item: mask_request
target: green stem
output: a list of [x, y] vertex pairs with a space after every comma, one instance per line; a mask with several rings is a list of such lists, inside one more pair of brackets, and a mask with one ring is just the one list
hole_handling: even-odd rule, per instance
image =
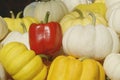
[[[88, 16], [89, 14], [92, 18], [92, 23], [95, 27], [96, 23], [96, 17], [94, 13], [93, 12], [89, 12]], [[84, 16], [81, 10], [77, 9], [73, 10], [76, 11], [78, 14], [79, 12], [80, 17], [78, 18], [83, 19], [84, 19]]]
[[92, 23], [95, 27], [96, 23], [96, 17], [94, 13], [93, 12], [89, 12], [89, 14], [92, 18]]
[[106, 80], [111, 80], [107, 77], [109, 76], [106, 76]]
[[27, 29], [24, 23], [21, 22], [22, 28], [23, 26], [23, 31], [24, 33], [27, 32]]
[[21, 11], [17, 14], [16, 18], [20, 18], [20, 16], [22, 13], [22, 11]]
[[88, 59], [88, 57], [81, 57], [83, 58], [79, 58], [78, 60], [83, 61], [84, 59]]
[[38, 55], [42, 58], [46, 58], [44, 59], [50, 60], [47, 58], [49, 57], [44, 54], [40, 54]]
[[13, 19], [15, 19], [15, 15], [14, 15], [13, 11], [10, 11], [11, 17]]
[[48, 10], [44, 19], [44, 23], [48, 23], [48, 21], [50, 13]]
[[83, 19], [84, 19], [84, 18], [83, 14], [81, 10], [76, 9], [73, 11], [77, 11], [75, 12], [79, 13], [80, 17], [78, 18]]

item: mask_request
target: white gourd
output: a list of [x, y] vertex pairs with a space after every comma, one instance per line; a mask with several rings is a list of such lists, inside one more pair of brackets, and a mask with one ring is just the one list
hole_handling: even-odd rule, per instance
[[1, 40], [6, 36], [8, 32], [8, 28], [7, 24], [0, 15], [0, 40]]
[[38, 19], [39, 20], [44, 20], [44, 18], [46, 14], [47, 11], [50, 11], [49, 21], [58, 21], [59, 22], [62, 18], [64, 15], [68, 13], [68, 9], [67, 8], [62, 1], [56, 1], [50, 0], [52, 1], [44, 2], [38, 2], [38, 3], [35, 8], [34, 13], [34, 17]]
[[66, 54], [71, 55], [77, 57], [79, 57], [84, 56], [93, 58], [99, 60], [103, 60], [106, 56], [112, 52], [119, 52], [120, 50], [120, 43], [119, 38], [115, 31], [110, 28], [108, 28], [103, 25], [95, 25], [97, 26], [89, 25], [85, 26], [77, 25], [76, 26], [69, 28], [65, 33], [63, 37], [62, 46], [63, 44], [63, 49]]
[[120, 0], [105, 0], [105, 3], [107, 7], [108, 8], [112, 7], [113, 5], [117, 5], [115, 4], [120, 2]]
[[108, 25], [112, 28], [119, 34], [120, 34], [120, 2], [115, 5], [107, 9], [106, 16], [107, 21], [108, 19]]
[[35, 17], [33, 15], [35, 14], [33, 12], [38, 2], [31, 2], [30, 4], [25, 7], [23, 12], [23, 16], [30, 16]]
[[120, 80], [120, 74], [119, 76], [120, 72], [120, 64], [119, 66], [120, 62], [120, 54], [118, 53], [112, 53], [108, 55], [105, 59], [103, 65], [106, 75], [111, 79], [109, 80]]
[[3, 41], [1, 41], [1, 43], [3, 46], [11, 42], [18, 42], [22, 43], [29, 49], [30, 49], [29, 40], [29, 36], [28, 32], [23, 33], [25, 34], [20, 34], [22, 33], [15, 31], [13, 31], [11, 32], [7, 35]]
[[56, 21], [59, 22], [62, 18], [62, 17], [68, 13], [68, 10], [65, 4], [60, 0], [52, 0], [48, 1], [44, 2], [46, 1], [31, 2], [33, 3], [27, 5], [24, 9], [24, 13], [23, 11], [24, 16], [31, 16], [36, 18], [40, 21], [44, 21], [45, 16], [47, 11], [51, 12], [50, 13], [49, 20], [48, 22], [52, 21]]
[[0, 80], [7, 80], [7, 78], [5, 70], [2, 64], [0, 62]]

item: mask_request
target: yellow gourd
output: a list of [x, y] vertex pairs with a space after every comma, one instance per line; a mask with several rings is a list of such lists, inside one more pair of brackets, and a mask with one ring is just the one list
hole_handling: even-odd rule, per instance
[[105, 3], [105, 0], [95, 0], [94, 3]]
[[[81, 11], [78, 9], [75, 10], [64, 16], [62, 20], [60, 22], [62, 29], [63, 34], [71, 27], [72, 27], [79, 24], [85, 26], [91, 24], [93, 16], [97, 17], [96, 18], [96, 20], [95, 24], [102, 24], [106, 26], [107, 24], [107, 22], [105, 18], [101, 15], [100, 14], [89, 11]], [[91, 14], [93, 15], [90, 15]]]
[[101, 15], [105, 17], [107, 8], [106, 7], [105, 3], [95, 3], [91, 4], [80, 4], [73, 9], [78, 9], [82, 11], [90, 11], [101, 14]]
[[7, 17], [4, 17], [4, 19], [6, 22], [8, 26], [8, 29], [11, 31], [18, 31], [22, 33], [24, 33], [23, 27], [22, 27], [21, 23], [23, 23], [26, 27], [27, 31], [28, 31], [31, 24], [34, 23], [39, 23], [39, 22], [36, 18], [30, 17], [27, 16], [27, 17], [20, 18], [20, 14], [23, 12], [19, 12], [16, 17], [16, 19], [12, 11], [10, 11], [11, 13], [11, 18]]
[[12, 76], [14, 80], [45, 80], [47, 73], [47, 66], [43, 64], [42, 59], [39, 57], [41, 56], [35, 55], [35, 52], [31, 50], [28, 50], [22, 43], [16, 42], [12, 42], [7, 44], [0, 50], [0, 61], [3, 65], [8, 73]]
[[103, 68], [101, 64], [98, 62], [92, 59], [87, 58], [83, 58], [77, 59], [71, 56], [57, 56], [59, 57], [55, 58], [50, 67], [48, 74], [47, 80], [105, 80], [105, 73]]

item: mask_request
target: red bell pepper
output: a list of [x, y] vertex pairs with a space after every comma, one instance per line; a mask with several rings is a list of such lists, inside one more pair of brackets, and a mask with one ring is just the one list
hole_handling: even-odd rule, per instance
[[40, 23], [38, 24], [34, 23], [30, 25], [29, 31], [29, 35], [30, 49], [34, 50], [36, 53], [37, 54], [48, 54], [50, 55], [54, 53], [59, 50], [60, 50], [60, 49], [62, 45], [62, 31], [59, 23], [57, 22], [48, 22], [49, 13], [47, 13], [46, 20], [47, 18], [46, 23]]

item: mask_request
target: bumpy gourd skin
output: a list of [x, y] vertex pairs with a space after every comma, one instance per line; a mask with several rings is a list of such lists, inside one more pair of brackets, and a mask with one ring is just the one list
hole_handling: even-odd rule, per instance
[[66, 57], [67, 56], [60, 56], [56, 58], [52, 63], [50, 67], [50, 71], [49, 69], [47, 80], [105, 80], [105, 73], [101, 64], [98, 62], [92, 59], [85, 58], [80, 60], [73, 58], [75, 57], [70, 56]]
[[47, 66], [44, 65], [41, 58], [39, 57], [41, 56], [35, 55], [34, 51], [30, 50], [27, 49], [22, 43], [16, 42], [12, 42], [7, 44], [0, 50], [0, 61], [3, 65], [8, 73], [14, 78], [12, 79], [19, 80], [32, 80], [30, 79], [35, 80], [45, 80], [45, 79], [47, 72]]

